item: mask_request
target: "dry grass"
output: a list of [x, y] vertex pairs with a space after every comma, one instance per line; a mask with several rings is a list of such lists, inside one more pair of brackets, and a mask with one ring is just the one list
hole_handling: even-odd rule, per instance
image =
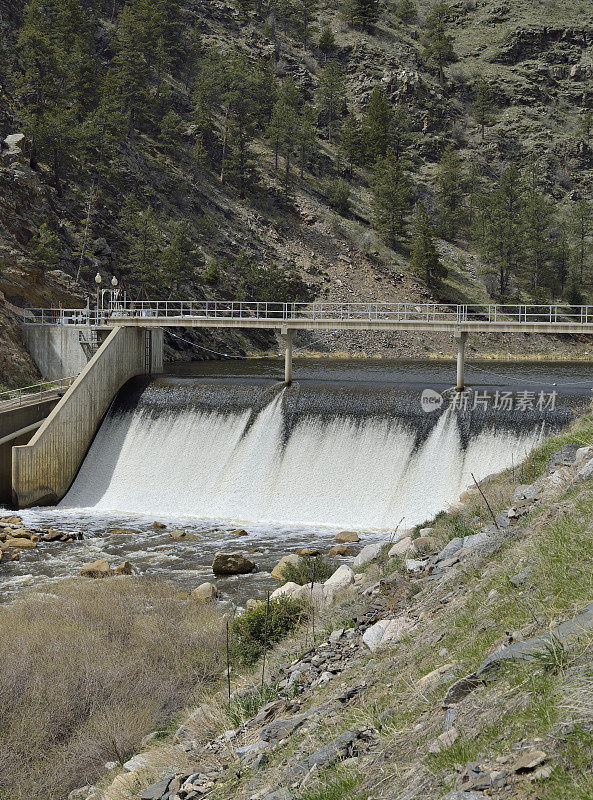
[[225, 639], [222, 616], [213, 609], [193, 603], [186, 594], [171, 585], [122, 576], [99, 582], [66, 581], [51, 594], [30, 594], [0, 611], [0, 794], [8, 800], [41, 796], [59, 800], [74, 788], [94, 780], [101, 775], [106, 761], [122, 761], [139, 748], [143, 736], [168, 720], [189, 701], [197, 696], [197, 687], [215, 678], [223, 668]]

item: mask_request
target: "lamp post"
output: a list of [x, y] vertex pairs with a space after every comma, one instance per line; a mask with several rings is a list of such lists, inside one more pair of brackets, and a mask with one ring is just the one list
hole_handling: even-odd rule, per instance
[[96, 303], [97, 321], [98, 325], [99, 303], [100, 292], [100, 288], [102, 281], [102, 277], [98, 272], [95, 277], [96, 289]]

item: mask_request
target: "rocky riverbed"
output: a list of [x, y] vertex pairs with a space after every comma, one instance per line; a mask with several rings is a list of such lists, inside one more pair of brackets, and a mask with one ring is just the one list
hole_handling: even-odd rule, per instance
[[[442, 800], [476, 800], [486, 798], [560, 798], [562, 785], [570, 785], [574, 736], [587, 754], [593, 751], [582, 726], [593, 712], [588, 700], [575, 707], [575, 686], [590, 666], [593, 629], [593, 605], [577, 601], [564, 607], [552, 598], [550, 580], [558, 571], [542, 573], [546, 560], [557, 558], [545, 532], [555, 531], [565, 517], [582, 512], [593, 478], [593, 446], [582, 446], [584, 438], [591, 441], [592, 425], [585, 437], [578, 433], [544, 460], [532, 483], [518, 485], [507, 475], [483, 483], [487, 506], [476, 489], [465, 494], [455, 512], [436, 521], [433, 529], [389, 543], [366, 545], [349, 566], [342, 564], [328, 580], [305, 587], [284, 586], [276, 592], [308, 597], [317, 615], [318, 634], [314, 642], [311, 628], [272, 655], [264, 673], [233, 673], [233, 702], [246, 709], [265, 683], [274, 696], [240, 719], [229, 714], [223, 691], [206, 696], [164, 743], [148, 736], [143, 750], [120, 765], [108, 765], [115, 776], [71, 794], [72, 800], [139, 798], [146, 800], [192, 800], [204, 796], [242, 800], [294, 800], [309, 792], [342, 787], [342, 796], [378, 800], [424, 797]], [[549, 696], [548, 717], [539, 716], [531, 704]], [[544, 683], [553, 681], [555, 693], [548, 695]], [[475, 532], [462, 528], [471, 518]]]

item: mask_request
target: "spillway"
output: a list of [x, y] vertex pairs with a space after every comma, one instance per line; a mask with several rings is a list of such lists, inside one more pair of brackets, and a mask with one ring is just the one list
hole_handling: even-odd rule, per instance
[[495, 417], [485, 412], [423, 412], [417, 396], [395, 389], [371, 386], [317, 385], [284, 387], [253, 382], [210, 382], [188, 378], [162, 377], [150, 383], [134, 381], [120, 392], [97, 434], [75, 482], [59, 507], [66, 509], [90, 509], [102, 513], [122, 513], [276, 525], [319, 526], [379, 530], [416, 525], [451, 504], [472, 481], [521, 461], [545, 431], [567, 420], [536, 412]]

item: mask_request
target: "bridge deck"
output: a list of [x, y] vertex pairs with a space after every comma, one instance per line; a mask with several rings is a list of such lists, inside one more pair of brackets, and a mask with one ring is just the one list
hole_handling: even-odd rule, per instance
[[79, 325], [106, 328], [121, 326], [148, 327], [205, 327], [267, 329], [283, 331], [302, 329], [311, 330], [430, 331], [443, 332], [573, 334], [593, 334], [593, 306], [466, 305], [446, 306], [434, 304], [388, 303], [281, 303], [214, 301], [156, 301], [152, 302], [110, 301], [106, 306], [97, 310], [83, 309], [25, 309], [24, 324]]

